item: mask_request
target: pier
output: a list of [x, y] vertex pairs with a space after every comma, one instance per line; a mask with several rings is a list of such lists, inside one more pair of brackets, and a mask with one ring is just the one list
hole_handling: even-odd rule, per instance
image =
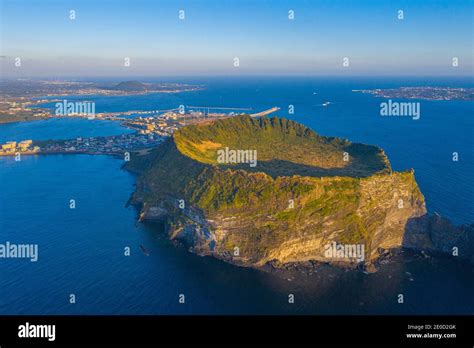
[[272, 107], [272, 108], [265, 110], [264, 111], [252, 114], [249, 115], [252, 117], [259, 117], [268, 115], [277, 111], [281, 109], [278, 107]]

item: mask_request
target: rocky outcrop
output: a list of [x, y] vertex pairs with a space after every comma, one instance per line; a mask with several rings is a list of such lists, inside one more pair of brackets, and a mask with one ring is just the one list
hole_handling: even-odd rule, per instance
[[[256, 267], [314, 261], [350, 265], [373, 264], [385, 250], [402, 247], [450, 252], [455, 244], [463, 245], [459, 253], [468, 253], [471, 233], [454, 228], [448, 223], [427, 218], [424, 198], [419, 189], [413, 171], [393, 172], [383, 150], [370, 145], [354, 144], [342, 139], [321, 137], [303, 126], [288, 120], [276, 119], [251, 119], [247, 115], [203, 125], [186, 127], [146, 157], [134, 159], [129, 165], [130, 169], [141, 174], [131, 202], [141, 205], [143, 219], [159, 217], [166, 220], [169, 237], [184, 242], [191, 251], [204, 255], [210, 255], [238, 265]], [[237, 164], [233, 165], [218, 163], [216, 152], [221, 147], [244, 149], [254, 149], [259, 155], [257, 168]]]
[[403, 247], [430, 252], [440, 252], [467, 260], [474, 263], [474, 225], [469, 225], [455, 226], [448, 220], [438, 215], [430, 216], [426, 214], [421, 217], [410, 219], [407, 224], [402, 244]]

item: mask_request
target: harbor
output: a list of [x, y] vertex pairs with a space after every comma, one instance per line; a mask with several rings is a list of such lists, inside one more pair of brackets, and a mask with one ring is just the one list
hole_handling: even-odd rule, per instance
[[[133, 133], [119, 135], [98, 137], [77, 137], [72, 139], [58, 140], [36, 140], [24, 139], [10, 140], [0, 145], [0, 156], [38, 155], [45, 154], [77, 154], [106, 155], [125, 156], [131, 152], [135, 152], [139, 155], [146, 153], [150, 149], [159, 145], [181, 127], [188, 125], [236, 116], [252, 110], [251, 108], [233, 108], [227, 107], [194, 106], [167, 110], [141, 111], [133, 111], [113, 113], [99, 113], [92, 117], [88, 114], [82, 115], [78, 114], [62, 116], [57, 116], [63, 118], [87, 118], [91, 123], [95, 120], [105, 120], [119, 122], [121, 126], [131, 129]], [[249, 115], [253, 117], [258, 117], [268, 115], [279, 110], [278, 106]], [[135, 115], [147, 115], [151, 116], [123, 117]]]

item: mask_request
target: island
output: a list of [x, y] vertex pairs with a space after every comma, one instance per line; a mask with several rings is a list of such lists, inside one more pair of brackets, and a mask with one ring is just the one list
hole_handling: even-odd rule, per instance
[[358, 92], [372, 95], [376, 97], [387, 98], [412, 99], [439, 101], [457, 100], [470, 101], [474, 101], [474, 88], [465, 88], [443, 87], [424, 86], [420, 87], [405, 87], [386, 89], [358, 90], [353, 90], [353, 92]]
[[[455, 227], [441, 217], [428, 217], [423, 195], [418, 187], [413, 170], [394, 172], [383, 150], [377, 146], [353, 143], [345, 139], [321, 136], [305, 126], [286, 119], [240, 115], [235, 117], [202, 122], [179, 129], [161, 145], [147, 154], [133, 157], [124, 167], [139, 175], [135, 191], [129, 202], [140, 208], [140, 221], [158, 220], [164, 222], [169, 238], [184, 243], [191, 251], [201, 255], [210, 255], [233, 264], [247, 267], [280, 269], [290, 264], [315, 263], [328, 263], [373, 270], [377, 262], [392, 249], [406, 247], [421, 250], [450, 253], [456, 248], [458, 255], [472, 260], [474, 248], [472, 226]], [[328, 258], [327, 250], [342, 246], [359, 246], [364, 252], [364, 258]]]

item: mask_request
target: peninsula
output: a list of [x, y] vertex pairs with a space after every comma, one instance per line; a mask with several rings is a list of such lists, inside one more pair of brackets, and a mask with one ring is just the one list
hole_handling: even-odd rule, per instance
[[[388, 250], [405, 246], [417, 249], [439, 250], [439, 244], [448, 247], [441, 236], [436, 243], [429, 235], [439, 224], [427, 217], [424, 198], [416, 182], [413, 170], [394, 172], [383, 150], [373, 145], [356, 144], [344, 139], [321, 136], [304, 126], [288, 119], [242, 116], [186, 126], [178, 130], [160, 146], [147, 155], [134, 157], [125, 167], [139, 174], [136, 191], [131, 198], [131, 203], [140, 206], [140, 220], [159, 219], [165, 221], [169, 238], [182, 241], [194, 253], [213, 256], [233, 264], [258, 268], [270, 265], [275, 268], [283, 267], [287, 264], [306, 262], [319, 262], [340, 263], [351, 266], [372, 265]], [[328, 246], [354, 247], [364, 251], [363, 258], [351, 256], [336, 260], [328, 257]], [[218, 156], [225, 149], [227, 155], [231, 149], [241, 153], [240, 160], [247, 154], [254, 154], [253, 166], [244, 160], [223, 162]], [[468, 235], [466, 229], [457, 229], [451, 235], [451, 243], [457, 243]], [[462, 253], [467, 254], [473, 244], [471, 238], [468, 242], [464, 241]]]
[[421, 87], [404, 87], [388, 89], [358, 90], [353, 90], [353, 92], [358, 92], [366, 94], [370, 94], [376, 97], [385, 98], [414, 99], [440, 101], [454, 100], [473, 101], [474, 99], [474, 88], [464, 88], [442, 87], [436, 87], [425, 86]]
[[124, 81], [112, 84], [107, 84], [96, 82], [61, 81], [53, 80], [34, 80], [23, 79], [19, 80], [0, 80], [0, 124], [7, 123], [40, 120], [58, 116], [50, 108], [44, 107], [44, 103], [50, 103], [63, 102], [65, 97], [74, 96], [81, 96], [86, 98], [90, 96], [120, 96], [139, 95], [155, 93], [178, 93], [202, 90], [204, 86], [174, 83], [142, 83], [138, 81]]

